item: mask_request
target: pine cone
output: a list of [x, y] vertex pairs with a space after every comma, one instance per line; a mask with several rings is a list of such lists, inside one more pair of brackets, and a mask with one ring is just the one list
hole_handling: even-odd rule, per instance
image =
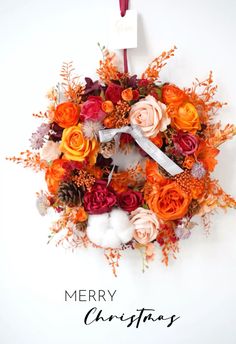
[[80, 206], [82, 201], [81, 200], [82, 197], [80, 188], [74, 183], [72, 182], [62, 182], [60, 186], [58, 192], [58, 199], [69, 206]]

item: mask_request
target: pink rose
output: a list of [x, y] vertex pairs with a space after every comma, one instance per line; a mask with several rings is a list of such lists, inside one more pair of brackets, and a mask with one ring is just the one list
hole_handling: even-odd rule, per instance
[[117, 104], [118, 101], [121, 100], [121, 95], [123, 88], [119, 85], [112, 83], [110, 83], [105, 93], [106, 100], [109, 100], [113, 102], [111, 103]]
[[103, 180], [98, 180], [93, 186], [91, 192], [86, 192], [84, 196], [84, 209], [90, 214], [102, 214], [111, 211], [113, 206], [116, 204], [117, 200], [116, 201], [116, 196], [113, 190], [109, 187], [107, 187], [107, 182]]
[[134, 232], [133, 236], [135, 240], [139, 243], [143, 245], [146, 245], [156, 239], [157, 236], [159, 231], [159, 223], [156, 214], [150, 210], [139, 207], [136, 210], [131, 213], [130, 222], [133, 224], [134, 228]]
[[173, 135], [173, 140], [176, 151], [184, 156], [193, 154], [196, 150], [198, 147], [198, 138], [192, 134], [191, 133], [179, 131], [177, 134]]
[[105, 116], [105, 114], [103, 110], [102, 109], [102, 98], [97, 96], [89, 96], [87, 101], [82, 104], [81, 109], [80, 117], [82, 120], [101, 121]]
[[165, 131], [170, 123], [170, 119], [166, 116], [166, 108], [165, 104], [161, 103], [162, 102], [156, 100], [153, 96], [149, 95], [148, 96], [136, 103], [131, 107], [130, 115], [129, 116], [131, 124], [141, 126], [144, 136], [149, 137], [155, 137], [159, 131]]

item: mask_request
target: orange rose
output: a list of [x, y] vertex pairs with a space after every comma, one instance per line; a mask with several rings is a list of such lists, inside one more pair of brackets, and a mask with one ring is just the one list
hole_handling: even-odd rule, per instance
[[162, 87], [162, 99], [165, 104], [176, 103], [176, 102], [181, 103], [185, 100], [187, 99], [186, 93], [174, 85], [167, 84]]
[[57, 159], [55, 160], [54, 160], [51, 166], [49, 166], [46, 172], [45, 179], [47, 183], [48, 189], [51, 193], [55, 194], [57, 191], [59, 187], [59, 185], [62, 180], [65, 173], [65, 169], [63, 167], [64, 162], [65, 164], [65, 160], [61, 159]]
[[[172, 120], [171, 124], [177, 129], [190, 132], [194, 134], [196, 131], [201, 129], [201, 126], [198, 113], [195, 107], [190, 103], [185, 103], [184, 105], [180, 106], [176, 112], [173, 112], [172, 116]], [[167, 113], [170, 115], [170, 112]]]
[[80, 207], [77, 212], [75, 216], [75, 222], [82, 222], [87, 221], [88, 217], [87, 211], [86, 213], [83, 207]]
[[77, 161], [84, 161], [85, 159], [89, 159], [90, 164], [94, 165], [96, 161], [96, 158], [98, 150], [98, 144], [95, 139], [89, 140], [84, 137], [80, 123], [79, 125], [64, 129], [62, 137], [62, 141], [60, 146], [60, 150], [64, 153], [66, 159]]
[[121, 94], [121, 96], [123, 100], [128, 102], [132, 100], [133, 98], [133, 92], [131, 88], [126, 88], [128, 89], [123, 90]]
[[158, 147], [161, 148], [163, 144], [162, 136], [161, 136], [160, 132], [154, 137], [149, 139]]
[[191, 199], [188, 194], [181, 189], [179, 185], [175, 182], [171, 182], [171, 183], [164, 185], [159, 188], [158, 193], [154, 192], [146, 196], [148, 205], [150, 209], [156, 213], [159, 218], [167, 221], [172, 220], [180, 219], [187, 213], [188, 209]]
[[67, 128], [75, 125], [78, 123], [79, 115], [79, 111], [78, 106], [70, 102], [65, 102], [58, 105], [55, 111], [54, 120], [59, 126], [63, 128]]
[[114, 107], [113, 103], [109, 100], [105, 101], [102, 103], [102, 109], [104, 112], [109, 114], [109, 113], [113, 112], [114, 108]]

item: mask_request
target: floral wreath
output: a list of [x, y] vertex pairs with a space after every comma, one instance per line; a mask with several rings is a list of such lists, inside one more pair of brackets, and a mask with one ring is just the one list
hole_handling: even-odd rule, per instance
[[50, 207], [58, 213], [59, 218], [51, 227], [49, 241], [56, 240], [57, 245], [62, 244], [66, 247], [74, 248], [91, 245], [96, 248], [102, 248], [115, 274], [123, 249], [139, 249], [142, 254], [144, 268], [148, 266], [148, 261], [153, 260], [155, 245], [161, 249], [164, 263], [168, 265], [168, 259], [170, 252], [175, 257], [180, 240], [188, 238], [196, 224], [192, 220], [193, 216], [198, 215], [202, 218], [206, 231], [209, 227], [209, 216], [217, 208], [236, 207], [236, 201], [222, 190], [218, 182], [210, 177], [216, 165], [220, 145], [236, 134], [236, 126], [227, 124], [223, 129], [220, 122], [214, 123], [216, 112], [225, 104], [213, 99], [217, 88], [213, 83], [211, 71], [207, 80], [201, 81], [196, 79], [191, 88], [182, 89], [171, 83], [160, 83], [159, 74], [168, 59], [174, 55], [175, 47], [168, 52], [164, 52], [151, 62], [140, 78], [127, 72], [120, 72], [114, 62], [115, 55], [102, 48], [103, 58], [97, 71], [100, 80], [94, 81], [87, 77], [83, 83], [74, 73], [72, 63], [63, 64], [61, 75], [63, 82], [52, 89], [48, 94], [50, 103], [46, 112], [33, 115], [43, 121], [30, 139], [32, 151], [28, 150], [21, 153], [20, 157], [7, 158], [37, 171], [44, 171], [48, 191], [37, 192], [37, 206], [41, 215], [46, 215]]

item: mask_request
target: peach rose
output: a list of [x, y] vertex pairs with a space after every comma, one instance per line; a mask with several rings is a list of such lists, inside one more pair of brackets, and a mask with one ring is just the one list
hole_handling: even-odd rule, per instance
[[158, 101], [152, 96], [149, 95], [143, 99], [136, 103], [131, 107], [130, 115], [129, 116], [131, 124], [140, 126], [142, 128], [144, 136], [149, 137], [155, 137], [159, 131], [165, 131], [170, 121], [166, 114], [166, 106], [162, 103]]
[[47, 183], [48, 189], [52, 194], [55, 194], [57, 191], [65, 173], [65, 170], [63, 166], [65, 162], [65, 160], [61, 159], [57, 159], [52, 162], [52, 163], [48, 168], [46, 172], [45, 179]]
[[79, 111], [78, 106], [73, 103], [69, 102], [65, 102], [58, 105], [55, 111], [54, 118], [53, 120], [61, 127], [64, 128], [68, 128], [68, 127], [76, 125], [78, 123], [79, 115]]
[[63, 152], [66, 159], [77, 161], [84, 161], [85, 159], [89, 159], [90, 164], [94, 165], [96, 161], [96, 158], [98, 150], [98, 144], [95, 139], [89, 140], [84, 137], [81, 125], [79, 125], [64, 129], [62, 137], [62, 141], [59, 149]]
[[146, 195], [146, 200], [149, 207], [152, 211], [156, 213], [159, 218], [167, 221], [172, 220], [180, 219], [187, 213], [189, 205], [191, 201], [191, 197], [184, 191], [180, 187], [176, 182], [171, 182], [171, 183], [161, 186], [156, 193], [154, 188], [153, 191]]
[[190, 132], [194, 134], [196, 131], [201, 129], [201, 126], [198, 113], [196, 109], [193, 104], [189, 103], [185, 103], [185, 104], [179, 107], [178, 110], [171, 115], [172, 119], [172, 124], [176, 129]]
[[150, 242], [156, 239], [157, 235], [159, 231], [159, 223], [156, 214], [150, 210], [140, 207], [135, 210], [131, 212], [130, 221], [134, 227], [134, 232], [133, 236], [135, 240], [139, 243], [143, 245], [147, 245]]

